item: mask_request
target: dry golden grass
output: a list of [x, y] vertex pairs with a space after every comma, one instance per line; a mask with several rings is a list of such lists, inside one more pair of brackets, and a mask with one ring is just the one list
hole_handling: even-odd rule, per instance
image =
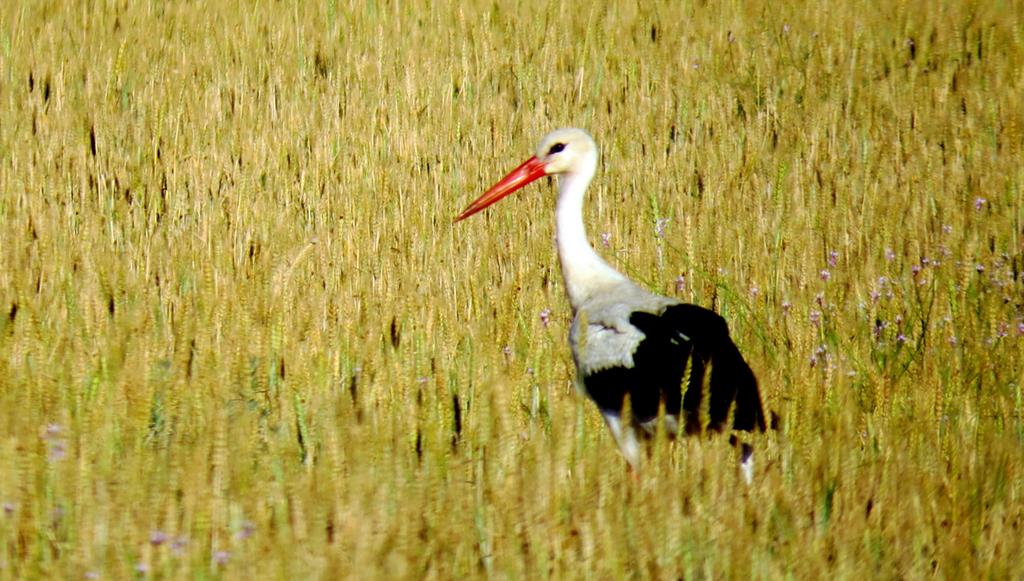
[[[973, 578], [1024, 577], [1024, 84], [1024, 6], [1019, 1], [921, 4], [728, 2], [599, 7], [585, 3], [486, 3], [4, 1], [0, 10], [0, 578], [454, 578]], [[540, 185], [466, 223], [450, 224], [458, 210], [524, 157], [545, 130], [572, 125], [587, 127], [602, 145], [602, 166], [587, 208], [592, 239], [613, 264], [653, 288], [721, 311], [761, 381], [766, 405], [782, 417], [781, 429], [758, 440], [757, 481], [744, 488], [731, 449], [719, 438], [657, 444], [639, 482], [631, 481], [594, 408], [574, 394], [566, 336], [569, 316], [552, 243], [553, 187]]]

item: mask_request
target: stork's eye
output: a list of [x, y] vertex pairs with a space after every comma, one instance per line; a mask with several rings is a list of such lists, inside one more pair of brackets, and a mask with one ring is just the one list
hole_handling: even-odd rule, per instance
[[552, 145], [547, 154], [550, 155], [563, 151], [565, 147], [564, 143], [559, 142]]

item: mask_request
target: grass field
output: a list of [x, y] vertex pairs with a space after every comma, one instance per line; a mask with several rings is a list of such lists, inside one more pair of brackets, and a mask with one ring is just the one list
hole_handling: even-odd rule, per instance
[[[229, 579], [444, 578], [1024, 578], [1024, 120], [1024, 5], [1019, 1], [900, 3], [665, 2], [600, 6], [583, 3], [308, 2], [8, 1], [0, 10], [0, 578], [224, 578]], [[567, 336], [570, 315], [552, 242], [554, 187], [542, 182], [478, 217], [453, 226], [457, 212], [531, 152], [540, 135], [558, 126], [585, 126], [603, 149], [587, 212], [591, 240], [610, 262], [652, 289], [721, 311], [761, 382], [765, 405], [781, 417], [781, 428], [759, 439], [755, 484], [745, 487], [725, 437], [656, 442], [643, 472], [633, 482], [593, 406], [576, 395]]]

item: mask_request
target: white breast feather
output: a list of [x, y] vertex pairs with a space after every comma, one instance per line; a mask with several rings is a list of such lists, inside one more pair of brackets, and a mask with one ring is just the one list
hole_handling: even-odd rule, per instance
[[604, 326], [599, 324], [587, 324], [583, 335], [576, 334], [572, 343], [578, 369], [581, 376], [586, 376], [602, 370], [617, 367], [633, 368], [634, 364], [633, 354], [645, 335], [633, 326], [627, 324], [625, 329], [621, 330]]
[[653, 294], [633, 285], [629, 287], [616, 289], [620, 292], [603, 294], [583, 304], [577, 309], [570, 335], [570, 341], [580, 380], [593, 373], [616, 367], [632, 368], [634, 364], [633, 355], [645, 335], [628, 321], [630, 317], [636, 310], [659, 314], [669, 305], [679, 303], [675, 300]]

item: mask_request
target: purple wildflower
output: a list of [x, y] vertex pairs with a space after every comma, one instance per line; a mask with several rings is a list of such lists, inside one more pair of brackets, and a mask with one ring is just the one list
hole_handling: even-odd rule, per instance
[[655, 233], [658, 238], [664, 238], [665, 233], [665, 229], [671, 219], [667, 218], [657, 218], [655, 225]]
[[810, 358], [810, 366], [815, 367], [819, 360], [827, 360], [827, 347], [824, 345], [819, 345], [812, 354]]
[[821, 315], [820, 311], [815, 310], [809, 313], [809, 319], [811, 323], [817, 326], [820, 321]]
[[216, 552], [213, 556], [214, 562], [218, 565], [225, 565], [230, 559], [230, 552], [223, 550]]
[[894, 252], [891, 248], [886, 248], [885, 251], [885, 260], [890, 261], [895, 260], [896, 256]]
[[48, 456], [51, 461], [59, 461], [65, 458], [67, 454], [67, 451], [64, 442], [60, 441], [50, 442]]
[[159, 530], [155, 530], [150, 533], [149, 541], [151, 545], [156, 546], [160, 546], [169, 540], [169, 536], [164, 532]]
[[539, 312], [539, 316], [540, 320], [545, 328], [547, 328], [550, 322], [551, 309], [546, 308]]
[[606, 248], [610, 247], [611, 233], [609, 232], [602, 232], [601, 237], [602, 245]]
[[829, 252], [827, 263], [830, 268], [832, 268], [836, 266], [839, 256], [838, 252], [834, 250]]
[[831, 275], [829, 270], [825, 269], [824, 269], [820, 271], [820, 276], [821, 280], [826, 282], [830, 279]]
[[186, 537], [182, 536], [177, 536], [171, 544], [171, 548], [174, 554], [178, 556], [183, 555], [187, 546], [189, 541]]
[[902, 343], [906, 342], [907, 338], [906, 335], [901, 332], [897, 335], [896, 339], [897, 343], [903, 344]]
[[876, 322], [873, 331], [874, 338], [877, 340], [881, 340], [883, 334], [888, 324], [887, 322], [876, 318]]
[[[240, 540], [244, 540], [252, 537], [255, 533], [256, 528], [253, 522], [248, 521], [244, 521], [241, 526], [240, 530], [235, 534], [235, 538]], [[528, 370], [529, 373], [532, 370]]]
[[686, 283], [686, 279], [684, 274], [680, 274], [675, 280], [675, 288], [677, 293], [681, 293], [685, 289]]
[[976, 211], [980, 211], [984, 207], [987, 202], [985, 198], [979, 196], [975, 198], [974, 203], [974, 207]]

